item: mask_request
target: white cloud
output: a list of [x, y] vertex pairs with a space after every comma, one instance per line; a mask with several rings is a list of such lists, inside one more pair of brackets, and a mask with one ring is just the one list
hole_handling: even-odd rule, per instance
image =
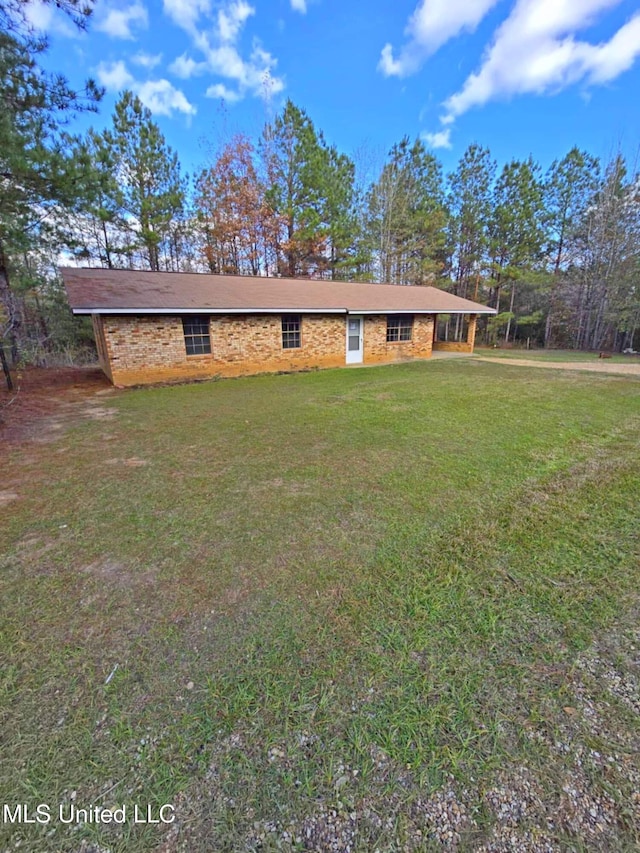
[[109, 8], [98, 18], [95, 24], [96, 29], [105, 33], [114, 38], [129, 40], [134, 40], [135, 37], [132, 30], [133, 25], [145, 29], [148, 25], [148, 14], [145, 6], [137, 0], [133, 4], [125, 8]]
[[134, 90], [142, 102], [156, 115], [172, 116], [174, 111], [180, 112], [188, 116], [195, 115], [197, 110], [187, 99], [183, 92], [177, 89], [165, 78], [136, 85]]
[[283, 81], [271, 73], [276, 65], [276, 60], [259, 45], [255, 44], [248, 60], [243, 59], [234, 45], [225, 44], [215, 47], [202, 43], [202, 47], [206, 55], [208, 68], [216, 74], [234, 82], [238, 87], [240, 98], [247, 92], [260, 96], [265, 96], [264, 89], [268, 81], [271, 96], [279, 92], [285, 87]]
[[636, 14], [606, 42], [595, 44], [575, 39], [577, 32], [590, 26], [606, 10], [619, 4], [620, 0], [531, 0], [518, 0], [511, 14], [499, 28], [479, 70], [468, 77], [460, 90], [445, 101], [447, 124], [473, 107], [481, 106], [492, 100], [528, 93], [541, 94], [554, 93], [581, 81], [592, 84], [609, 82], [629, 68], [640, 54], [640, 15]]
[[162, 60], [162, 53], [153, 55], [142, 51], [131, 57], [131, 61], [138, 66], [151, 70], [160, 64]]
[[[170, 69], [177, 76], [187, 79], [195, 74], [207, 71], [234, 84], [233, 90], [221, 83], [227, 93], [231, 93], [230, 101], [239, 100], [248, 94], [266, 98], [283, 90], [284, 81], [273, 74], [278, 61], [255, 40], [248, 58], [241, 55], [239, 44], [241, 34], [248, 19], [255, 14], [255, 9], [245, 0], [223, 0], [213, 12], [209, 0], [163, 0], [165, 13], [190, 35], [194, 48], [202, 54], [202, 61], [198, 62], [184, 53], [171, 64]], [[215, 83], [209, 89], [215, 92]]]
[[291, 8], [295, 11], [305, 14], [307, 10], [306, 0], [290, 0], [291, 4]]
[[385, 76], [407, 76], [418, 71], [426, 58], [437, 51], [443, 44], [464, 31], [474, 31], [486, 14], [497, 4], [500, 0], [421, 0], [404, 30], [409, 42], [403, 46], [397, 59], [394, 58], [392, 45], [388, 43], [383, 47], [378, 67]]
[[165, 13], [179, 26], [188, 32], [194, 32], [196, 24], [201, 15], [206, 15], [209, 13], [211, 6], [210, 0], [163, 0], [163, 8]]
[[237, 0], [224, 9], [218, 10], [218, 29], [219, 37], [222, 42], [232, 43], [236, 41], [242, 28], [249, 17], [255, 14], [255, 9], [243, 0]]
[[196, 108], [188, 100], [182, 91], [176, 88], [166, 79], [151, 80], [143, 82], [135, 79], [122, 60], [109, 63], [101, 62], [96, 69], [96, 75], [99, 81], [108, 91], [117, 92], [128, 89], [135, 93], [140, 99], [154, 114], [172, 116], [175, 111], [190, 117], [196, 113]]
[[447, 128], [433, 133], [425, 132], [421, 134], [421, 138], [433, 149], [449, 149], [453, 146], [450, 139], [451, 133], [451, 128]]
[[[284, 88], [284, 80], [271, 72], [277, 67], [277, 60], [261, 48], [256, 46], [247, 61], [242, 58], [235, 48], [228, 50], [213, 50], [208, 57], [212, 69], [221, 75], [237, 83], [242, 94], [248, 93], [260, 97], [268, 97], [281, 92]], [[267, 84], [270, 88], [269, 96], [264, 93]]]
[[68, 19], [57, 13], [53, 7], [38, 0], [34, 0], [34, 2], [27, 3], [24, 7], [24, 13], [27, 20], [32, 27], [39, 32], [54, 33], [68, 37], [73, 37], [78, 34], [78, 30], [70, 23]]
[[207, 62], [197, 62], [191, 58], [185, 53], [175, 59], [169, 66], [169, 71], [181, 79], [190, 79], [191, 77], [204, 72], [207, 68]]
[[636, 59], [640, 54], [640, 15], [636, 15], [617, 31], [610, 41], [602, 45], [595, 46], [592, 51], [588, 79], [591, 84], [605, 83], [610, 81], [631, 68]]
[[381, 56], [378, 65], [378, 69], [386, 76], [402, 76], [403, 72], [403, 64], [401, 61], [393, 59], [393, 49], [391, 44], [387, 43], [383, 48], [381, 52]]
[[96, 75], [100, 84], [110, 91], [118, 92], [131, 87], [136, 82], [134, 78], [127, 69], [124, 61], [119, 60], [111, 63], [104, 62], [100, 62], [96, 70]]
[[242, 96], [237, 92], [229, 89], [222, 83], [218, 83], [210, 86], [206, 91], [206, 97], [213, 98], [222, 99], [230, 103], [234, 103], [241, 99]]

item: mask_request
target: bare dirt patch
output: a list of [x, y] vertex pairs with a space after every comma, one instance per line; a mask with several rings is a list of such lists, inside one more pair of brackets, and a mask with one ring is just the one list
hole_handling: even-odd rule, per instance
[[[4, 388], [0, 390], [0, 442], [15, 443], [26, 441], [48, 442], [55, 439], [69, 426], [83, 418], [108, 419], [114, 413], [104, 405], [104, 394], [113, 390], [104, 374], [97, 368], [26, 368], [15, 377], [17, 391], [9, 392]], [[100, 406], [90, 405], [96, 394], [100, 394]]]
[[104, 557], [82, 568], [82, 572], [94, 578], [110, 587], [127, 588], [139, 585], [146, 585], [153, 582], [155, 575], [152, 571], [136, 572], [134, 568], [118, 561]]
[[111, 419], [115, 413], [115, 409], [97, 405], [93, 403], [83, 409], [81, 413], [94, 420], [98, 420]]
[[640, 377], [640, 363], [623, 364], [617, 363], [612, 363], [607, 360], [595, 360], [591, 362], [556, 362], [540, 360], [514, 359], [495, 358], [486, 356], [476, 356], [476, 360], [504, 365], [509, 365], [559, 370], [589, 371], [610, 374], [616, 374]]
[[104, 464], [109, 465], [123, 465], [127, 467], [143, 467], [149, 464], [147, 460], [136, 458], [138, 457], [132, 457], [126, 459], [116, 458], [112, 458], [105, 460]]

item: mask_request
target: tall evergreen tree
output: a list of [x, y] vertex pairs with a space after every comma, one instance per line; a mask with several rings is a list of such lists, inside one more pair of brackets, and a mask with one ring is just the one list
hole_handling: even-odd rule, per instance
[[167, 144], [157, 124], [153, 121], [151, 113], [131, 91], [125, 91], [116, 104], [112, 128], [103, 133], [103, 142], [113, 157], [118, 190], [115, 205], [121, 207], [132, 233], [132, 244], [137, 243], [150, 270], [160, 270], [161, 244], [170, 235], [172, 222], [181, 217], [184, 208], [187, 182], [181, 177], [178, 156]]
[[85, 206], [78, 215], [70, 215], [70, 224], [77, 236], [75, 254], [81, 260], [95, 260], [103, 267], [112, 268], [125, 265], [135, 248], [132, 242], [132, 233], [123, 208], [124, 199], [117, 177], [117, 164], [115, 152], [105, 139], [104, 134], [90, 130], [84, 141], [85, 150], [93, 166], [95, 180], [88, 194]]
[[[450, 214], [448, 232], [448, 237], [454, 293], [464, 298], [477, 298], [481, 274], [486, 265], [492, 204], [491, 191], [495, 179], [496, 163], [491, 157], [489, 150], [474, 143], [467, 148], [459, 162], [456, 171], [448, 176], [449, 194], [448, 205]], [[462, 318], [457, 314], [454, 333], [455, 340], [460, 340], [463, 332]]]
[[606, 166], [597, 191], [584, 216], [579, 240], [580, 268], [573, 271], [575, 300], [574, 345], [578, 348], [599, 349], [605, 346], [615, 346], [621, 332], [627, 341], [633, 341], [640, 309], [639, 283], [640, 259], [640, 202], [638, 194], [639, 176], [628, 176], [626, 162], [619, 154]]
[[492, 260], [492, 278], [495, 296], [495, 306], [500, 317], [500, 296], [502, 288], [506, 286], [510, 287], [510, 304], [506, 317], [505, 342], [509, 341], [514, 313], [517, 282], [524, 274], [540, 262], [544, 236], [542, 224], [543, 208], [543, 196], [539, 166], [530, 158], [526, 161], [511, 161], [504, 166], [494, 188], [493, 199], [493, 213], [490, 226], [490, 241]]
[[491, 157], [489, 150], [473, 142], [466, 150], [459, 162], [456, 171], [449, 175], [450, 242], [453, 256], [452, 270], [456, 293], [464, 297], [468, 295], [472, 277], [485, 262], [489, 235], [489, 224], [492, 206], [491, 192], [495, 177], [496, 163]]
[[331, 193], [329, 186], [330, 156], [326, 145], [307, 114], [288, 100], [281, 114], [264, 128], [260, 146], [267, 188], [266, 199], [272, 210], [281, 219], [282, 227], [275, 246], [280, 274], [293, 277], [314, 274], [324, 271], [328, 267], [329, 239], [327, 217], [327, 201]]
[[359, 224], [356, 207], [355, 166], [352, 160], [332, 146], [326, 153], [323, 218], [326, 224], [327, 234], [327, 247], [329, 271], [331, 279], [350, 279], [361, 260], [358, 253]]
[[592, 202], [598, 185], [599, 161], [574, 146], [563, 159], [554, 161], [547, 174], [544, 187], [545, 217], [548, 244], [547, 249], [552, 275], [545, 326], [544, 345], [550, 346], [555, 323], [557, 333], [566, 341], [562, 328], [562, 304], [560, 293], [564, 276], [568, 267], [580, 260], [576, 255], [576, 231], [583, 221], [589, 206]]
[[[2, 341], [8, 339], [12, 360], [17, 360], [24, 323], [23, 295], [34, 286], [34, 279], [24, 260], [31, 247], [47, 243], [61, 247], [73, 238], [65, 232], [58, 213], [61, 209], [72, 210], [80, 205], [92, 180], [91, 165], [77, 139], [65, 131], [68, 120], [78, 111], [95, 109], [101, 93], [92, 81], [88, 81], [83, 92], [75, 92], [63, 77], [45, 72], [39, 64], [40, 57], [46, 49], [46, 42], [33, 38], [24, 15], [26, 3], [4, 3], [0, 4], [0, 202], [0, 302], [4, 319], [0, 323], [0, 356], [9, 384], [10, 378]], [[82, 24], [89, 12], [69, 0], [60, 7], [78, 16]]]
[[441, 166], [435, 157], [427, 152], [423, 142], [417, 139], [413, 144], [406, 136], [400, 143], [394, 146], [379, 178], [370, 189], [367, 200], [369, 237], [379, 265], [379, 277], [383, 281], [401, 284], [427, 284], [444, 268], [446, 213]]

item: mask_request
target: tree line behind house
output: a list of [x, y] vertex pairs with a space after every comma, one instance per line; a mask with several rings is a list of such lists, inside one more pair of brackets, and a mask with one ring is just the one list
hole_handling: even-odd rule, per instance
[[[576, 146], [544, 172], [532, 158], [498, 167], [489, 149], [472, 143], [449, 175], [421, 139], [401, 138], [376, 168], [362, 154], [352, 158], [327, 142], [306, 111], [289, 101], [255, 139], [240, 135], [228, 139], [191, 178], [183, 173], [177, 153], [169, 146], [150, 112], [131, 91], [122, 92], [107, 128], [80, 136], [69, 133], [69, 116], [78, 111], [97, 111], [101, 93], [90, 80], [84, 92], [74, 92], [63, 78], [43, 72], [38, 58], [47, 45], [19, 27], [6, 25], [14, 13], [0, 2], [0, 85], [0, 338], [9, 359], [43, 358], [66, 347], [71, 352], [91, 336], [88, 328], [70, 318], [55, 267], [61, 253], [86, 266], [339, 279], [435, 286], [494, 307], [498, 313], [480, 329], [483, 341], [592, 349], [640, 348], [640, 183], [620, 154], [603, 163]], [[77, 0], [62, 3], [81, 26], [86, 20]], [[453, 322], [440, 330], [449, 340], [459, 339], [464, 330]]]

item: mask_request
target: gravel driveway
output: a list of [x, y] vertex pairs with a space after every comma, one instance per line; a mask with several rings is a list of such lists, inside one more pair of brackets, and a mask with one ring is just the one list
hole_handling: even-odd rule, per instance
[[612, 362], [608, 359], [596, 359], [592, 362], [557, 362], [538, 360], [517, 359], [483, 356], [476, 356], [477, 360], [505, 365], [510, 365], [551, 369], [585, 371], [636, 376], [640, 378], [640, 363], [634, 363], [624, 364]]

